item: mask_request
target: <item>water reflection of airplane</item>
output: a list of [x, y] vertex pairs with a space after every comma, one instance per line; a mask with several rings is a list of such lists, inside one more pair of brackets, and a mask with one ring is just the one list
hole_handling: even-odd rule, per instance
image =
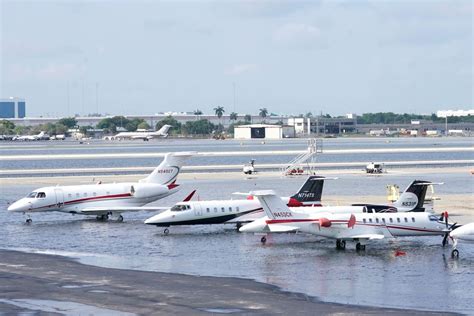
[[[74, 214], [95, 215], [99, 219], [108, 219], [109, 215], [116, 216], [119, 221], [123, 221], [122, 213], [133, 211], [153, 211], [162, 210], [163, 208], [144, 205], [163, 198], [179, 191], [179, 185], [175, 183], [182, 165], [190, 157], [192, 153], [167, 153], [162, 162], [150, 175], [136, 183], [116, 183], [81, 185], [45, 187], [34, 190], [28, 196], [17, 201], [8, 207], [8, 211], [28, 213], [57, 211]], [[26, 221], [31, 224], [31, 217]]]
[[470, 243], [474, 243], [474, 223], [470, 223], [457, 228], [450, 232], [449, 236], [453, 239], [454, 243], [453, 244], [452, 257], [459, 257], [459, 252], [457, 248], [458, 241], [468, 242]]
[[454, 228], [456, 224], [449, 224], [447, 213], [442, 219], [432, 214], [424, 212], [371, 213], [344, 213], [340, 214], [325, 212], [310, 213], [288, 208], [272, 190], [262, 190], [249, 192], [259, 200], [268, 218], [264, 221], [256, 221], [245, 225], [240, 228], [241, 232], [269, 233], [274, 232], [304, 232], [328, 238], [336, 239], [336, 249], [345, 249], [346, 241], [355, 241], [357, 250], [364, 250], [366, 244], [372, 241], [403, 236], [426, 236], [439, 235], [444, 236], [443, 244], [447, 238], [450, 231]]

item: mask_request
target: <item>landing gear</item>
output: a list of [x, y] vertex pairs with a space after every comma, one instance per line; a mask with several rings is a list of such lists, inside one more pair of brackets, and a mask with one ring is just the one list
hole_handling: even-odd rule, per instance
[[109, 214], [104, 214], [100, 215], [97, 215], [96, 218], [97, 220], [102, 221], [107, 221], [109, 217]]
[[165, 228], [163, 233], [165, 234], [163, 235], [168, 235], [169, 233], [169, 229], [167, 228]]
[[262, 244], [265, 244], [267, 240], [265, 236], [262, 236], [260, 241], [261, 241]]
[[124, 219], [122, 215], [119, 215], [117, 219], [118, 222], [123, 222]]
[[346, 246], [346, 242], [343, 240], [337, 239], [336, 242], [336, 249], [340, 250], [344, 250]]
[[362, 244], [358, 242], [356, 245], [356, 250], [359, 251], [364, 251], [365, 249], [365, 245]]
[[451, 253], [451, 257], [454, 258], [459, 258], [459, 251], [457, 249], [453, 249]]
[[32, 223], [32, 219], [31, 218], [27, 218], [26, 220], [26, 224], [31, 224]]
[[236, 230], [239, 231], [240, 227], [241, 229], [242, 224], [240, 222], [236, 224]]

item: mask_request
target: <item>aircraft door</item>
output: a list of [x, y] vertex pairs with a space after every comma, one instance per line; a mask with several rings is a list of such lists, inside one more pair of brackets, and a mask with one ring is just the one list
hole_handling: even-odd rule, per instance
[[56, 204], [58, 208], [59, 208], [63, 207], [64, 203], [64, 197], [63, 190], [61, 189], [55, 188], [57, 189], [54, 189], [56, 200]]
[[195, 215], [198, 216], [202, 216], [202, 209], [200, 204], [194, 204], [193, 206]]

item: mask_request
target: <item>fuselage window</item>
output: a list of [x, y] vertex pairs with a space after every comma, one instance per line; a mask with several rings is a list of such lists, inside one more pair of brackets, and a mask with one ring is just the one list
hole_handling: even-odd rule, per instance
[[210, 211], [210, 208], [206, 208], [207, 213], [211, 212]]
[[369, 222], [372, 223], [372, 219], [370, 218], [369, 217]]
[[81, 195], [78, 193], [76, 193], [76, 197], [79, 197]]
[[236, 207], [236, 212], [239, 212], [239, 207]]
[[97, 195], [96, 192], [93, 192], [93, 196], [96, 196]]
[[391, 218], [389, 219], [390, 223], [393, 223], [393, 219]]
[[83, 195], [85, 197], [87, 197], [87, 193], [85, 191]]
[[407, 224], [408, 221], [408, 218], [405, 217], [404, 220]]
[[415, 218], [413, 216], [412, 218], [412, 222], [415, 222]]
[[225, 208], [223, 207], [221, 207], [222, 212], [225, 212]]
[[385, 224], [386, 223], [385, 218], [382, 218], [382, 222]]
[[379, 219], [377, 218], [375, 219], [376, 223], [379, 223]]
[[110, 195], [110, 192], [108, 191], [105, 193], [108, 195]]
[[214, 207], [214, 212], [217, 212], [217, 207]]
[[232, 212], [232, 207], [229, 207], [229, 212]]
[[72, 196], [71, 192], [70, 194], [69, 192], [68, 197], [71, 198]]
[[366, 219], [364, 217], [363, 222], [364, 223], [366, 223]]
[[398, 219], [397, 217], [397, 222], [400, 223], [401, 222], [399, 217]]

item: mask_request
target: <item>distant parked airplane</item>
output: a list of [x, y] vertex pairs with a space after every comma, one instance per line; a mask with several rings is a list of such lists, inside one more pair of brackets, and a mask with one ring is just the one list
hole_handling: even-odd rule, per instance
[[[116, 216], [119, 221], [123, 220], [121, 213], [125, 212], [146, 210], [151, 211], [157, 211], [163, 209], [159, 207], [145, 207], [144, 205], [163, 198], [179, 191], [179, 185], [175, 183], [182, 165], [193, 153], [170, 153], [166, 154], [163, 161], [150, 175], [136, 183], [115, 183], [82, 185], [60, 186], [45, 187], [37, 189], [8, 207], [8, 211], [28, 213], [57, 211], [66, 213], [86, 215], [96, 215], [98, 219], [107, 220], [109, 215]], [[26, 223], [31, 223], [29, 216]]]
[[14, 136], [13, 139], [11, 140], [18, 141], [33, 141], [45, 139], [49, 139], [49, 136], [46, 136], [45, 132], [43, 131], [36, 135]]
[[134, 140], [137, 139], [141, 139], [145, 141], [158, 137], [167, 137], [168, 135], [168, 130], [173, 126], [169, 125], [164, 125], [161, 129], [155, 132], [144, 131], [130, 132], [121, 132], [116, 135], [112, 136], [106, 136], [102, 139], [107, 140], [115, 140], [130, 139]]

